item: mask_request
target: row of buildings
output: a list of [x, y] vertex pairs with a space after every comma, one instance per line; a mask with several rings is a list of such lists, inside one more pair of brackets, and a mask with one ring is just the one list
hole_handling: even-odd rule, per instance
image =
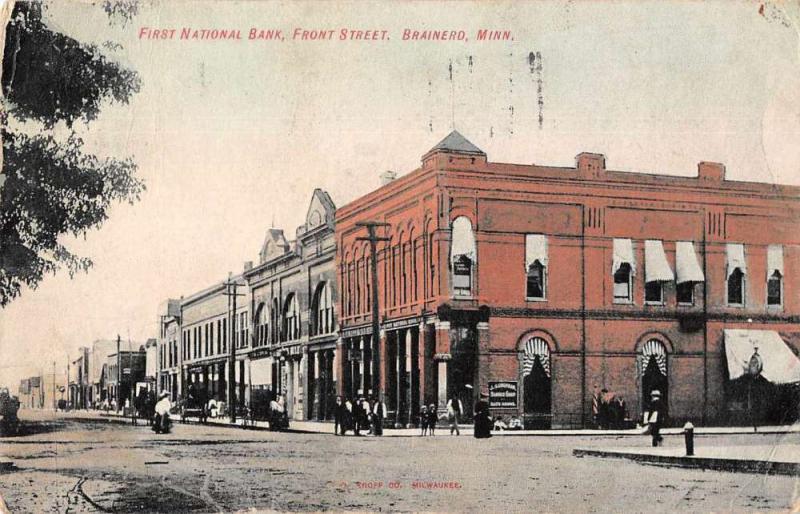
[[[724, 165], [701, 161], [696, 177], [679, 177], [607, 170], [604, 155], [580, 153], [573, 168], [489, 162], [484, 152], [455, 131], [422, 156], [420, 167], [398, 178], [386, 173], [382, 187], [337, 209], [326, 192], [314, 190], [304, 222], [292, 235], [275, 228], [267, 230], [257, 260], [209, 287], [161, 304], [156, 348], [157, 386], [180, 399], [193, 383], [218, 401], [247, 405], [257, 390], [284, 396], [292, 419], [331, 419], [335, 397], [384, 396], [394, 426], [414, 426], [420, 405], [433, 403], [444, 409], [448, 399], [457, 398], [469, 407], [484, 393], [495, 416], [520, 416], [533, 426], [576, 427], [592, 423], [593, 398], [604, 388], [625, 399], [631, 419], [646, 409], [651, 390], [660, 390], [673, 423], [736, 423], [754, 411], [766, 421], [783, 422], [797, 418], [800, 338], [800, 231], [800, 187], [726, 180]], [[374, 257], [365, 224], [374, 224], [376, 239]], [[377, 320], [373, 320], [373, 293], [377, 293]]]
[[53, 409], [58, 408], [59, 400], [64, 400], [63, 407], [78, 409], [116, 409], [132, 403], [133, 398], [142, 389], [154, 391], [158, 366], [156, 359], [156, 338], [150, 339], [144, 344], [120, 340], [96, 340], [89, 346], [79, 348], [77, 357], [71, 358], [64, 374], [56, 372], [54, 362], [52, 372], [41, 372], [37, 375], [22, 380], [18, 391], [21, 404], [25, 408]]

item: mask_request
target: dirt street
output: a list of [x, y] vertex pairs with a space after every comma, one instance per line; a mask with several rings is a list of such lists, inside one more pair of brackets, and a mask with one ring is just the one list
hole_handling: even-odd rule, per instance
[[[444, 430], [434, 438], [380, 438], [284, 433], [177, 424], [171, 434], [158, 436], [145, 427], [98, 421], [82, 421], [56, 418], [51, 415], [27, 424], [29, 435], [0, 440], [0, 458], [14, 461], [13, 469], [0, 471], [0, 493], [11, 512], [216, 512], [254, 509], [304, 511], [329, 510], [385, 511], [550, 512], [670, 512], [674, 511], [717, 512], [786, 511], [797, 494], [793, 477], [688, 470], [642, 465], [626, 461], [573, 457], [572, 448], [648, 445], [648, 438], [596, 437], [497, 437], [487, 440], [448, 436]], [[787, 436], [752, 435], [728, 437], [698, 437], [697, 445], [744, 444], [780, 444], [781, 440], [797, 443], [798, 434]], [[680, 446], [681, 438], [671, 436], [665, 443]]]

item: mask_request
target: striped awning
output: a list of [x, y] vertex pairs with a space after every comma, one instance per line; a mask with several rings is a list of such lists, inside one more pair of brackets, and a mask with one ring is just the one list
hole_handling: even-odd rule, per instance
[[550, 355], [549, 348], [545, 340], [539, 337], [531, 337], [525, 344], [523, 348], [522, 365], [523, 363], [523, 376], [528, 376], [531, 372], [537, 356], [547, 376], [551, 377], [550, 364]]
[[635, 260], [632, 239], [626, 239], [614, 238], [613, 243], [612, 270], [612, 274], [617, 272], [622, 265], [627, 263], [630, 267], [631, 275], [635, 275]]
[[689, 241], [678, 241], [676, 244], [676, 258], [677, 284], [689, 282], [704, 282], [704, 273], [698, 262], [698, 260], [694, 250], [693, 243]]
[[641, 371], [643, 373], [652, 356], [654, 356], [657, 364], [661, 373], [666, 376], [667, 372], [667, 359], [666, 350], [663, 343], [655, 339], [650, 339], [641, 347]]
[[767, 278], [771, 277], [777, 271], [782, 277], [784, 274], [784, 268], [783, 249], [782, 245], [769, 245], [767, 251]]
[[674, 280], [674, 275], [672, 270], [666, 257], [662, 242], [659, 240], [645, 240], [645, 278], [646, 282], [668, 282]]
[[729, 278], [736, 268], [740, 269], [741, 273], [746, 274], [747, 272], [745, 256], [744, 245], [735, 243], [726, 243], [727, 267], [727, 272], [726, 279]]

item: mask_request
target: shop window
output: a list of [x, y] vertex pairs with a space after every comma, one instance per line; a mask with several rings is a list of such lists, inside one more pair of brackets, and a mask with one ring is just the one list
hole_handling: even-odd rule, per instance
[[772, 306], [778, 306], [782, 305], [782, 277], [780, 271], [774, 271], [767, 281], [767, 305]]
[[614, 274], [614, 300], [617, 301], [629, 302], [632, 298], [632, 275], [630, 265], [624, 262]]
[[743, 272], [737, 267], [729, 276], [727, 282], [727, 303], [730, 305], [743, 305], [744, 301], [744, 285], [745, 277]]
[[474, 235], [471, 222], [468, 218], [462, 216], [455, 219], [452, 224], [451, 259], [451, 271], [453, 294], [457, 296], [471, 296], [473, 289], [473, 271], [476, 255], [476, 247]]
[[685, 282], [677, 284], [676, 292], [677, 300], [678, 304], [692, 305], [694, 302], [694, 282]]

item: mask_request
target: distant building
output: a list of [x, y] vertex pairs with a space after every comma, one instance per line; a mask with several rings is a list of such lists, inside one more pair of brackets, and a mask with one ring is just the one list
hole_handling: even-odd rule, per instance
[[181, 367], [183, 355], [181, 351], [182, 345], [180, 325], [181, 325], [181, 301], [177, 299], [170, 299], [162, 303], [158, 310], [159, 322], [159, 336], [157, 340], [157, 348], [155, 364], [156, 382], [158, 391], [166, 391], [170, 393], [172, 401], [176, 401], [182, 395], [182, 374]]
[[109, 355], [116, 352], [116, 340], [103, 339], [93, 341], [89, 359], [89, 386], [91, 390], [90, 407], [95, 408], [102, 406], [107, 397], [103, 371], [108, 359]]
[[120, 343], [119, 353], [115, 350], [106, 358], [106, 373], [105, 380], [107, 396], [110, 405], [115, 406], [119, 411], [128, 402], [132, 403], [136, 383], [143, 381], [145, 376], [146, 358], [145, 346], [139, 343], [124, 341]]

